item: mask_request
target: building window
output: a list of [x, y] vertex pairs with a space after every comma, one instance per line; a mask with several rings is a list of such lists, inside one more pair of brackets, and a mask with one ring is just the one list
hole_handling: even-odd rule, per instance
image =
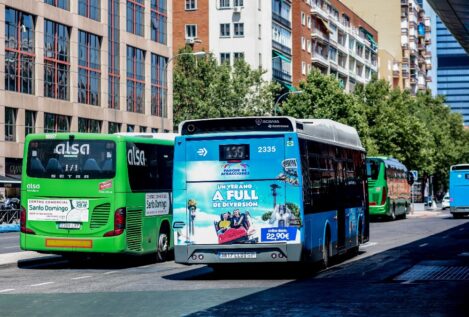
[[302, 75], [306, 75], [307, 70], [306, 63], [302, 61]]
[[167, 117], [167, 83], [166, 72], [167, 58], [162, 56], [151, 53], [151, 115]]
[[127, 111], [140, 113], [144, 113], [144, 108], [145, 80], [145, 76], [144, 69], [145, 71], [144, 58], [144, 51], [137, 48], [131, 46], [127, 46]]
[[44, 132], [47, 133], [68, 132], [69, 132], [70, 126], [70, 117], [61, 115], [48, 113], [44, 113]]
[[307, 40], [307, 52], [311, 53], [310, 54], [312, 53], [312, 49], [311, 42], [310, 40]]
[[32, 94], [34, 93], [34, 78], [35, 50], [34, 23], [33, 16], [7, 7], [5, 10], [5, 89], [11, 91]]
[[6, 107], [5, 108], [5, 141], [16, 141], [16, 125], [17, 109]]
[[144, 0], [127, 0], [127, 15], [126, 19], [127, 25], [127, 32], [129, 32], [140, 36], [144, 36]]
[[158, 128], [151, 128], [151, 133], [158, 133], [159, 129], [158, 131]]
[[35, 133], [36, 116], [36, 112], [34, 111], [25, 110], [25, 136], [31, 133]]
[[85, 118], [78, 118], [78, 132], [89, 133], [100, 133], [101, 131], [101, 126], [102, 122], [98, 120], [89, 119]]
[[133, 125], [127, 124], [127, 132], [134, 132], [135, 130], [135, 126]]
[[119, 17], [119, 0], [108, 0], [108, 19], [109, 23], [108, 28], [108, 107], [114, 109], [119, 109], [120, 87], [120, 40]]
[[244, 5], [244, 1], [242, 0], [234, 0], [234, 6], [237, 7], [243, 7]]
[[78, 7], [78, 11], [79, 15], [98, 21], [100, 20], [100, 9], [99, 4], [100, 0], [79, 0]]
[[306, 50], [306, 40], [302, 35], [301, 40], [301, 46], [302, 50]]
[[221, 64], [225, 63], [230, 64], [230, 53], [220, 53], [220, 62]]
[[262, 26], [260, 23], [258, 26], [258, 39], [261, 39], [262, 37]]
[[301, 12], [301, 21], [302, 25], [305, 25], [306, 23], [306, 16], [304, 12]]
[[185, 0], [185, 10], [196, 10], [197, 8], [197, 0]]
[[308, 15], [307, 20], [307, 26], [310, 30], [311, 29], [312, 21], [311, 16]]
[[195, 38], [197, 37], [197, 25], [191, 24], [187, 25], [185, 25], [185, 37], [186, 39]]
[[230, 0], [219, 0], [219, 8], [229, 8], [230, 6]]
[[151, 0], [151, 38], [152, 40], [162, 44], [167, 44], [167, 0]]
[[244, 36], [244, 23], [234, 23], [234, 36], [240, 37]]
[[121, 128], [121, 124], [120, 123], [112, 122], [108, 122], [108, 133], [113, 134], [111, 133], [116, 133], [120, 132]]
[[68, 100], [69, 98], [69, 79], [70, 65], [69, 42], [69, 30], [67, 26], [47, 20], [45, 20], [44, 41], [44, 96], [47, 97]]
[[101, 73], [100, 66], [100, 40], [98, 36], [83, 31], [79, 31], [79, 54], [78, 77], [78, 102], [93, 105], [99, 105], [100, 77]]
[[222, 23], [224, 24], [220, 24], [220, 36], [223, 37], [229, 37], [230, 35], [230, 24], [228, 23]]
[[147, 131], [147, 127], [143, 126], [140, 126], [139, 128], [139, 132], [142, 133], [146, 133]]
[[48, 4], [62, 9], [69, 10], [69, 0], [44, 0], [44, 2]]
[[244, 52], [235, 52], [234, 55], [234, 61], [240, 60], [244, 60]]

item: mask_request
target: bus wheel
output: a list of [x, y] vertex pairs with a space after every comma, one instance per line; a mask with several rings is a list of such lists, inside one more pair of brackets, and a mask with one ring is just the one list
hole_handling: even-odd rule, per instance
[[169, 249], [169, 239], [168, 235], [165, 231], [161, 231], [158, 238], [157, 254], [156, 254], [158, 263], [159, 262], [163, 262], [167, 260], [168, 259]]
[[395, 211], [396, 207], [395, 204], [393, 204], [391, 212], [391, 217], [390, 215], [391, 220], [396, 220], [396, 216]]
[[402, 215], [402, 219], [406, 219], [407, 218], [407, 214], [409, 209], [409, 207], [406, 202], [404, 213]]
[[323, 246], [322, 255], [322, 266], [324, 269], [328, 267], [330, 263], [330, 239], [328, 235], [327, 234], [325, 242]]

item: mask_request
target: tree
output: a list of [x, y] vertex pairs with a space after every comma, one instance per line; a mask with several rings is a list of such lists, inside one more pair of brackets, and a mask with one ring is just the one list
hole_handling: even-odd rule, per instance
[[[244, 60], [237, 60], [232, 68], [228, 63], [218, 65], [216, 60], [211, 54], [204, 58], [197, 58], [191, 55], [180, 55], [177, 60], [174, 70], [173, 98], [174, 124], [176, 125], [183, 120], [205, 118], [243, 116], [270, 115], [275, 94], [279, 87], [277, 83], [270, 83], [264, 80], [262, 70], [253, 70]], [[179, 53], [190, 52], [190, 50], [184, 49]]]

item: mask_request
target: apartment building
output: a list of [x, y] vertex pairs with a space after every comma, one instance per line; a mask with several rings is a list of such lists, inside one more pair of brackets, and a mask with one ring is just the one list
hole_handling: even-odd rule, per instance
[[[294, 82], [304, 79], [313, 66], [322, 72], [337, 77], [346, 91], [352, 91], [357, 83], [366, 84], [378, 70], [378, 32], [364, 20], [340, 1], [336, 0], [307, 0], [295, 2], [293, 7], [301, 7], [297, 15], [294, 8], [295, 18], [301, 19], [301, 27], [308, 30], [307, 34], [303, 33], [296, 37], [297, 30], [295, 27], [294, 34], [295, 42], [301, 43], [301, 49], [294, 45], [294, 64], [301, 64], [301, 72], [294, 72], [299, 78], [294, 76]], [[303, 58], [305, 51], [309, 56], [309, 62]]]
[[432, 68], [431, 51], [428, 47], [431, 43], [431, 26], [430, 19], [416, 0], [403, 0], [399, 1], [377, 0], [372, 1], [364, 0], [341, 0], [348, 6], [371, 24], [380, 33], [379, 50], [378, 54], [380, 62], [380, 78], [391, 79], [392, 86], [410, 90], [414, 95], [418, 90], [427, 90], [428, 84], [432, 79], [428, 71]]
[[121, 131], [151, 132], [172, 130], [171, 88], [167, 83], [167, 61], [172, 55], [172, 26], [171, 1], [159, 0], [32, 0], [25, 1], [0, 0], [0, 100], [0, 194], [17, 185], [21, 172], [24, 138], [28, 133], [84, 132], [111, 133]]

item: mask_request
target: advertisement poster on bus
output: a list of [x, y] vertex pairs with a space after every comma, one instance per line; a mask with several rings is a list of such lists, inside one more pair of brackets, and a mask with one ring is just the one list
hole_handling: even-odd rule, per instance
[[[247, 164], [236, 163], [232, 166], [218, 162], [210, 162], [211, 168], [206, 165], [204, 170], [211, 175], [216, 175], [216, 181], [208, 181], [188, 182], [185, 194], [175, 196], [175, 207], [180, 209], [174, 212], [175, 220], [185, 223], [185, 227], [174, 231], [176, 244], [221, 244], [244, 243], [297, 243], [302, 240], [300, 236], [301, 220], [299, 201], [301, 197], [299, 185], [296, 159], [281, 160], [281, 165], [276, 169], [271, 169], [272, 173], [271, 179], [257, 179]], [[242, 180], [232, 179], [233, 175], [237, 177], [249, 175], [248, 179]], [[186, 168], [190, 168], [190, 162]]]
[[89, 222], [89, 200], [69, 200], [65, 199], [59, 200], [50, 200], [28, 199], [28, 220], [41, 221], [51, 221], [74, 222]]

